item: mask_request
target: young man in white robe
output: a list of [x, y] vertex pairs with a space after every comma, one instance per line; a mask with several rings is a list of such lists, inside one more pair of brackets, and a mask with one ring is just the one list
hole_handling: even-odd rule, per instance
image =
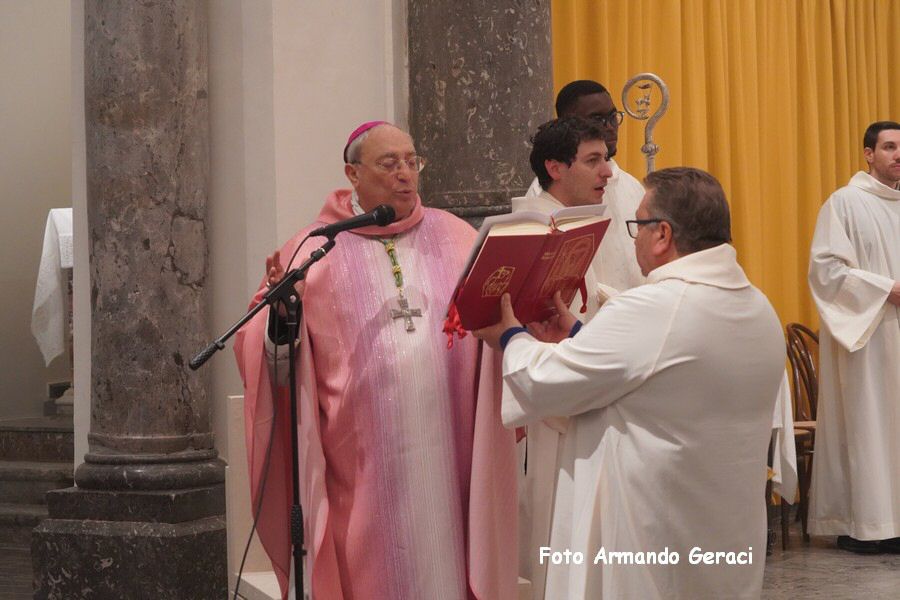
[[820, 315], [820, 378], [816, 436], [810, 504], [809, 529], [813, 534], [838, 536], [838, 547], [858, 553], [900, 552], [900, 307], [900, 123], [877, 122], [870, 125], [864, 136], [864, 154], [870, 172], [856, 172], [847, 185], [834, 192], [821, 208], [812, 244], [809, 272], [810, 287]]
[[629, 227], [635, 238], [636, 257], [649, 283], [622, 293], [609, 300], [583, 328], [557, 297], [558, 318], [531, 326], [534, 337], [516, 320], [507, 295], [502, 298], [502, 322], [474, 333], [492, 346], [504, 348], [503, 377], [513, 396], [505, 396], [501, 411], [506, 426], [520, 426], [551, 415], [569, 415], [568, 437], [574, 438], [574, 452], [567, 467], [574, 475], [570, 510], [572, 522], [564, 531], [553, 530], [553, 545], [541, 552], [549, 563], [547, 598], [758, 598], [762, 587], [766, 537], [765, 466], [775, 396], [783, 376], [784, 340], [779, 321], [767, 298], [748, 281], [730, 244], [730, 216], [722, 188], [712, 176], [696, 169], [678, 168], [657, 171], [644, 178], [648, 191]]
[[[549, 215], [560, 208], [603, 203], [610, 208], [606, 200], [609, 180], [612, 174], [608, 148], [603, 131], [596, 121], [576, 116], [569, 116], [543, 123], [532, 140], [531, 165], [540, 189], [538, 194], [512, 200], [513, 212], [534, 211]], [[566, 418], [549, 418], [529, 425], [524, 439], [519, 442], [520, 467], [519, 478], [519, 567], [521, 576], [531, 582], [532, 599], [544, 599], [547, 566], [539, 558], [539, 548], [551, 544], [551, 524], [557, 499], [562, 503], [555, 520], [567, 520], [566, 500], [571, 494], [572, 473], [561, 468], [561, 458], [573, 450], [566, 445]], [[583, 304], [580, 294], [576, 295], [570, 310], [588, 320], [597, 312], [603, 298], [622, 289], [629, 288], [642, 277], [625, 224], [625, 218], [633, 218], [633, 208], [629, 216], [611, 210], [613, 220], [602, 243], [601, 248], [585, 275], [585, 286], [588, 291], [587, 302]], [[616, 265], [614, 270], [605, 265]]]
[[[600, 252], [596, 255], [586, 278], [587, 288], [592, 290], [599, 284], [607, 295], [643, 284], [644, 279], [634, 257], [633, 246], [625, 228], [625, 221], [633, 218], [645, 191], [637, 179], [619, 167], [614, 159], [618, 146], [618, 130], [625, 114], [618, 110], [607, 89], [594, 80], [576, 80], [565, 85], [556, 96], [555, 109], [559, 118], [580, 117], [593, 123], [599, 130], [606, 144], [609, 173], [601, 200], [611, 221]], [[563, 475], [562, 487], [567, 488], [566, 473], [560, 473], [557, 464], [563, 420], [552, 421], [535, 423], [528, 427], [527, 437], [519, 443], [520, 467], [519, 489], [520, 545], [520, 574], [531, 582], [534, 600], [543, 600], [546, 569], [538, 560], [537, 549], [549, 542], [549, 531], [558, 475]], [[536, 175], [525, 197], [511, 199], [512, 211], [533, 210], [548, 213], [560, 207], [560, 198], [547, 199], [548, 193], [542, 185], [536, 167], [531, 165]], [[597, 296], [592, 294], [588, 301], [586, 318], [592, 317], [598, 306]], [[577, 313], [581, 306], [580, 296], [576, 295], [572, 310]]]

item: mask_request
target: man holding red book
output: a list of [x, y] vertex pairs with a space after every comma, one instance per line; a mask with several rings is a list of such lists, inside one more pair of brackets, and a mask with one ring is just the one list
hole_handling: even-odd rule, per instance
[[534, 550], [549, 567], [546, 598], [758, 598], [762, 589], [767, 509], [761, 497], [775, 396], [784, 374], [784, 342], [779, 319], [765, 296], [749, 282], [731, 245], [729, 208], [719, 181], [701, 170], [682, 167], [655, 171], [644, 179], [648, 190], [628, 228], [635, 241], [635, 254], [648, 283], [611, 298], [583, 328], [557, 296], [557, 316], [539, 327], [523, 328], [513, 313], [509, 295], [501, 297], [501, 322], [473, 333], [495, 348], [504, 348], [502, 417], [506, 426], [520, 426], [550, 417], [569, 416], [559, 478], [569, 477], [572, 492], [564, 499], [558, 490], [550, 545]]

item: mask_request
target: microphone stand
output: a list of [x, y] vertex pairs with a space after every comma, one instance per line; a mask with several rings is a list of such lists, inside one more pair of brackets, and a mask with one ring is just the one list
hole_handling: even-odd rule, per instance
[[299, 318], [302, 313], [302, 303], [295, 290], [294, 284], [305, 279], [306, 272], [316, 262], [322, 259], [335, 245], [334, 235], [328, 236], [327, 242], [311, 253], [309, 258], [297, 268], [289, 271], [279, 283], [269, 290], [253, 308], [220, 337], [210, 344], [189, 362], [191, 370], [196, 370], [201, 366], [216, 352], [223, 349], [227, 340], [252, 318], [266, 306], [275, 306], [280, 302], [286, 307], [289, 339], [289, 384], [291, 424], [292, 478], [293, 501], [289, 515], [290, 529], [295, 578], [295, 597], [299, 600], [303, 599], [303, 557], [305, 556], [302, 508], [300, 504], [298, 427], [299, 423], [296, 389], [296, 348], [293, 342], [297, 337]]

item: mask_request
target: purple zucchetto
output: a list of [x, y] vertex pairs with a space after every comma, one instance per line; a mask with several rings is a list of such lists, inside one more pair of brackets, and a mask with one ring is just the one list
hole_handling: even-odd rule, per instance
[[343, 150], [343, 158], [345, 163], [349, 163], [347, 154], [349, 147], [355, 139], [367, 131], [379, 125], [386, 124], [390, 124], [389, 122], [381, 120], [377, 120], [364, 123], [358, 127], [351, 133]]

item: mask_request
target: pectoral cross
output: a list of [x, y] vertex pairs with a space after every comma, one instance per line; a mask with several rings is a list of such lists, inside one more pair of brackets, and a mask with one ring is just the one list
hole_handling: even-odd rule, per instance
[[410, 310], [408, 301], [404, 296], [399, 296], [398, 301], [401, 310], [391, 309], [391, 319], [404, 318], [405, 320], [406, 331], [410, 332], [415, 330], [415, 326], [412, 320], [413, 316], [418, 317], [422, 317], [422, 310], [417, 308], [411, 309]]

